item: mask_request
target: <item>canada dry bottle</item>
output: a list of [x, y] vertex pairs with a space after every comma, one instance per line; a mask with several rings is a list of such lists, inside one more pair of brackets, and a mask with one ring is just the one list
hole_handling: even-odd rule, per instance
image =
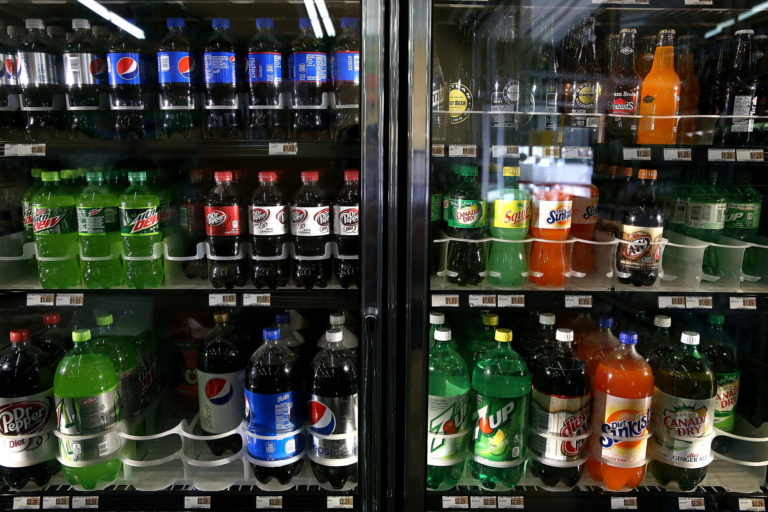
[[[715, 373], [717, 388], [717, 397], [715, 408], [714, 427], [727, 432], [733, 432], [736, 418], [736, 410], [740, 386], [740, 370], [737, 350], [733, 340], [724, 330], [724, 314], [709, 313], [708, 318], [708, 328], [704, 330], [700, 352], [710, 362]], [[713, 442], [712, 446], [716, 450], [721, 447], [725, 448], [732, 442], [732, 438], [724, 437], [717, 437]]]
[[[444, 211], [447, 211], [445, 231], [451, 237], [471, 240], [485, 237], [487, 220], [486, 205], [480, 186], [475, 182], [479, 170], [474, 166], [462, 166], [460, 171], [462, 182], [451, 190], [444, 200], [443, 205]], [[449, 241], [446, 266], [449, 282], [460, 286], [481, 284], [486, 267], [485, 244], [479, 242]]]

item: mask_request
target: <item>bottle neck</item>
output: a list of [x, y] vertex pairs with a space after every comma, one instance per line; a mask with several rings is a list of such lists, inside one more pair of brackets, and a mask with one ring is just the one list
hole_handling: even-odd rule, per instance
[[435, 340], [435, 343], [433, 348], [436, 350], [446, 350], [450, 349], [450, 340]]
[[654, 180], [641, 179], [639, 183], [638, 192], [638, 196], [641, 201], [651, 201], [655, 200]]
[[654, 334], [657, 336], [662, 337], [669, 337], [670, 335], [670, 328], [668, 327], [655, 326], [655, 330]]
[[682, 351], [685, 355], [690, 356], [696, 358], [700, 358], [702, 357], [698, 350], [698, 345], [695, 345], [683, 344]]
[[257, 27], [256, 31], [256, 35], [259, 36], [267, 36], [271, 35], [273, 31], [272, 27]]
[[519, 178], [516, 176], [503, 176], [503, 184], [504, 188], [517, 189], [519, 189]]
[[497, 350], [510, 351], [511, 351], [511, 344], [510, 342], [502, 341], [497, 341], [497, 347], [496, 345]]
[[347, 27], [342, 27], [341, 32], [345, 35], [352, 35], [352, 36], [356, 35], [357, 31], [357, 27], [353, 26], [345, 26]]
[[102, 179], [98, 180], [90, 180], [87, 182], [89, 186], [99, 185], [103, 185], [104, 184], [104, 180]]
[[674, 70], [674, 48], [670, 45], [666, 46], [656, 46], [652, 68], [657, 71], [666, 70]]
[[540, 330], [546, 333], [554, 333], [554, 325], [544, 324], [540, 324]]
[[614, 64], [614, 70], [630, 70], [634, 71], [635, 51], [635, 34], [630, 33], [628, 34], [622, 34], [620, 40], [616, 54]]
[[601, 333], [610, 333], [611, 331], [611, 327], [605, 326], [598, 326], [598, 331]]
[[300, 30], [300, 35], [303, 36], [314, 36], [314, 32], [311, 26], [309, 27], [301, 27]]
[[357, 180], [345, 180], [344, 184], [347, 186], [357, 186], [359, 185], [359, 181]]
[[179, 35], [183, 34], [184, 30], [182, 27], [177, 27], [173, 26], [175, 27], [170, 27], [167, 32], [171, 35]]
[[751, 39], [749, 36], [739, 37], [736, 55], [734, 61], [733, 69], [738, 72], [746, 73], [747, 75], [751, 75], [752, 71], [750, 64], [751, 54]]

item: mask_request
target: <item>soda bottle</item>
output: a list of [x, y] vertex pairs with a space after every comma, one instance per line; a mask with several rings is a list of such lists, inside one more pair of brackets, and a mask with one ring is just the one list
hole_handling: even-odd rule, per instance
[[563, 137], [563, 144], [571, 146], [587, 146], [598, 140], [599, 116], [584, 114], [599, 114], [598, 101], [602, 84], [602, 78], [595, 45], [595, 18], [589, 18], [582, 31], [581, 46], [576, 64], [571, 73], [571, 78], [565, 83], [565, 115]]
[[[736, 32], [737, 42], [735, 57], [731, 69], [726, 72], [727, 81], [715, 98], [715, 113], [724, 116], [755, 116], [757, 108], [756, 82], [752, 62], [753, 55], [751, 42], [754, 31], [745, 29]], [[745, 146], [749, 141], [754, 125], [754, 120], [747, 117], [727, 117], [716, 120], [713, 145]]]
[[[740, 178], [735, 184], [724, 186], [727, 196], [727, 204], [724, 228], [722, 232], [724, 236], [744, 242], [753, 241], [760, 224], [760, 217], [763, 197], [759, 191], [751, 185], [751, 173], [742, 173]], [[755, 248], [746, 248], [744, 255], [742, 269], [745, 274], [755, 274], [754, 264]]]
[[[603, 481], [610, 490], [616, 491], [626, 486], [633, 490], [642, 482], [645, 472], [647, 439], [642, 437], [646, 435], [649, 424], [651, 404], [654, 391], [654, 379], [649, 365], [635, 350], [638, 338], [637, 333], [630, 331], [621, 331], [619, 338], [620, 346], [601, 360], [593, 380], [593, 400], [591, 418], [591, 425], [593, 429], [611, 437], [594, 434], [589, 437], [588, 446], [592, 456], [586, 463], [590, 477], [596, 481]], [[642, 438], [633, 441], [636, 436]]]
[[686, 330], [681, 337], [682, 345], [673, 353], [666, 356], [661, 362], [659, 372], [654, 375], [656, 385], [653, 400], [653, 436], [648, 443], [648, 454], [653, 459], [648, 465], [655, 479], [664, 487], [675, 481], [682, 491], [693, 491], [706, 477], [708, 466], [712, 461], [711, 445], [714, 426], [717, 386], [715, 374], [708, 360], [698, 350], [700, 334]]
[[334, 214], [333, 229], [339, 257], [336, 261], [336, 276], [342, 288], [346, 289], [353, 285], [359, 287], [359, 265], [357, 259], [343, 259], [347, 256], [359, 256], [360, 248], [359, 236], [360, 214], [360, 194], [359, 171], [354, 169], [344, 170], [344, 186], [339, 190], [333, 205]]
[[[45, 31], [45, 25], [41, 19], [26, 19], [25, 24], [27, 32], [17, 50], [16, 62], [20, 89], [22, 106], [53, 108], [53, 97], [59, 82], [57, 74], [56, 57], [56, 51]], [[58, 121], [56, 114], [49, 111], [29, 112], [26, 130], [28, 136], [35, 140], [49, 140], [57, 137]]]
[[101, 44], [104, 48], [108, 48], [111, 37], [111, 34], [109, 28], [105, 26], [96, 25], [91, 28], [92, 35], [97, 42]]
[[302, 334], [291, 326], [291, 313], [288, 311], [280, 311], [275, 314], [275, 321], [274, 326], [280, 329], [280, 341], [292, 351], [296, 357], [296, 363], [301, 375], [308, 375], [312, 359], [308, 351], [312, 347], [308, 347]]
[[648, 35], [641, 37], [638, 47], [638, 56], [636, 60], [636, 71], [641, 80], [644, 80], [652, 68], [654, 60], [657, 37], [656, 35]]
[[[342, 346], [350, 352], [355, 361], [357, 361], [358, 353], [358, 339], [356, 335], [346, 327], [346, 317], [343, 311], [332, 313], [329, 318], [328, 329], [337, 329], [341, 331], [342, 335]], [[323, 349], [328, 345], [325, 334], [318, 339], [317, 347]]]
[[653, 62], [653, 66], [643, 81], [640, 93], [641, 102], [637, 113], [642, 116], [638, 123], [637, 144], [674, 144], [677, 136], [677, 118], [661, 118], [648, 116], [677, 116], [679, 111], [680, 91], [681, 83], [674, 67], [674, 30], [661, 30], [659, 34]]
[[613, 334], [611, 330], [614, 324], [614, 319], [610, 316], [598, 316], [597, 323], [598, 330], [585, 338], [578, 346], [578, 354], [586, 361], [588, 382], [591, 390], [592, 381], [603, 358], [619, 347], [619, 341]]
[[[248, 458], [257, 481], [262, 485], [276, 480], [282, 485], [287, 485], [302, 469], [305, 452], [305, 437], [303, 431], [305, 411], [302, 388], [302, 377], [297, 368], [296, 356], [286, 345], [280, 342], [280, 328], [265, 328], [263, 332], [264, 342], [251, 357], [248, 364], [245, 383], [245, 416], [248, 433], [258, 435], [259, 438], [249, 436], [247, 440]], [[274, 440], [267, 439], [274, 436]]]
[[358, 140], [360, 136], [360, 42], [358, 24], [356, 18], [345, 17], [340, 20], [341, 30], [332, 53], [331, 64], [336, 109], [334, 114], [333, 135], [337, 140]]
[[613, 206], [610, 210], [610, 216], [602, 220], [601, 226], [601, 230], [615, 238], [621, 238], [622, 221], [624, 214], [628, 207], [627, 203], [634, 195], [636, 188], [633, 178], [633, 171], [632, 167], [617, 167], [614, 172], [613, 187], [603, 195], [611, 198]]
[[76, 286], [80, 283], [80, 270], [77, 259], [77, 219], [75, 211], [75, 201], [69, 192], [59, 182], [59, 174], [55, 172], [42, 172], [43, 185], [32, 199], [33, 217], [33, 228], [38, 259], [39, 279], [41, 286], [46, 289]]
[[469, 426], [468, 411], [470, 383], [470, 374], [464, 361], [455, 350], [450, 347], [451, 330], [440, 326], [435, 332], [436, 342], [429, 355], [428, 439], [427, 468], [427, 488], [431, 490], [446, 490], [456, 486], [464, 472], [465, 448]]
[[[233, 258], [242, 252], [240, 248], [244, 232], [242, 223], [245, 219], [245, 204], [241, 195], [232, 185], [232, 172], [226, 171], [215, 172], [216, 185], [207, 196], [205, 203], [206, 232], [211, 256]], [[244, 286], [247, 280], [247, 263], [245, 259], [237, 259], [225, 260], [209, 259], [208, 264], [210, 281], [214, 288], [226, 287], [228, 289]]]
[[16, 59], [17, 52], [16, 49], [17, 43], [3, 33], [0, 28], [0, 107], [8, 107], [9, 95], [18, 93], [19, 89], [17, 64]]
[[[48, 484], [52, 476], [59, 472], [60, 465], [56, 458], [58, 444], [53, 432], [56, 425], [53, 388], [55, 364], [45, 353], [30, 343], [28, 329], [17, 329], [10, 332], [10, 345], [0, 351], [0, 388], [2, 392], [0, 399], [0, 409], [3, 420], [0, 429], [0, 452], [2, 456], [0, 475], [15, 490], [22, 490], [30, 481], [42, 488]], [[17, 436], [31, 436], [16, 440]]]
[[[502, 171], [503, 179], [502, 189], [498, 191], [500, 197], [495, 200], [493, 211], [494, 215], [489, 229], [492, 237], [504, 240], [524, 240], [528, 232], [531, 214], [531, 205], [530, 192], [525, 189], [521, 189], [518, 182], [520, 171], [520, 167], [510, 167], [505, 166]], [[527, 252], [523, 243], [510, 243], [499, 241], [492, 241], [488, 263], [488, 279], [492, 284], [500, 286], [522, 286], [525, 281], [525, 274], [528, 270], [528, 263]]]
[[[536, 239], [551, 240], [566, 240], [571, 229], [572, 205], [572, 196], [563, 186], [552, 183], [547, 183], [535, 186], [532, 196], [533, 204], [531, 232]], [[530, 261], [530, 272], [529, 281], [539, 286], [545, 286], [549, 285], [559, 287], [565, 284], [566, 274], [569, 270], [565, 243], [540, 242], [534, 239], [531, 250]]]
[[[121, 470], [122, 462], [117, 456], [122, 444], [114, 429], [119, 420], [118, 383], [115, 369], [109, 357], [92, 345], [90, 330], [83, 329], [72, 332], [72, 339], [75, 345], [58, 365], [54, 379], [54, 391], [59, 432], [71, 436], [81, 436], [98, 435], [79, 441], [59, 438], [60, 455], [64, 461], [62, 472], [70, 484], [88, 490], [94, 490], [101, 480], [113, 482]], [[94, 462], [86, 466], [67, 466], [67, 462], [77, 463]]]
[[590, 316], [588, 313], [581, 312], [568, 326], [574, 333], [573, 348], [577, 349], [580, 344], [590, 335], [598, 331], [599, 326]]
[[[197, 244], [207, 241], [205, 230], [206, 224], [204, 206], [206, 195], [203, 183], [203, 171], [198, 169], [189, 171], [190, 180], [182, 193], [179, 211], [179, 218], [184, 255], [189, 256], [197, 254]], [[197, 277], [204, 280], [208, 278], [208, 260], [205, 257], [181, 263], [187, 279], [193, 279]]]
[[[69, 105], [73, 107], [99, 107], [99, 94], [106, 91], [108, 87], [108, 71], [106, 57], [104, 52], [105, 48], [100, 46], [92, 36], [89, 21], [85, 19], [73, 19], [72, 26], [74, 31], [72, 37], [64, 44], [63, 53], [63, 72], [60, 78], [65, 86]], [[87, 110], [72, 110], [71, 115], [71, 121], [70, 125], [71, 135], [74, 139], [92, 138], [96, 136], [97, 113]]]
[[517, 342], [513, 342], [513, 348], [524, 360], [530, 369], [534, 363], [535, 354], [544, 348], [555, 345], [555, 327], [556, 319], [554, 314], [550, 313], [534, 314], [535, 318], [530, 319], [533, 321], [537, 316], [538, 322], [538, 326], [535, 331], [518, 336]]
[[[724, 228], [726, 216], [727, 203], [728, 199], [725, 191], [717, 185], [717, 171], [710, 170], [704, 183], [700, 182], [689, 188], [684, 233], [689, 236], [707, 242], [716, 243]], [[704, 273], [709, 275], [718, 276], [719, 262], [718, 248], [709, 245], [704, 251], [702, 267]]]
[[526, 447], [526, 429], [531, 389], [531, 376], [524, 361], [511, 347], [512, 333], [510, 329], [501, 328], [496, 330], [497, 348], [486, 353], [487, 358], [479, 362], [472, 376], [472, 390], [477, 395], [476, 404], [472, 404], [472, 422], [476, 421], [471, 442], [471, 454], [468, 464], [471, 477], [485, 490], [502, 490], [514, 488], [525, 473]]
[[[13, 42], [16, 46], [20, 46], [23, 42], [23, 39], [26, 33], [25, 28], [20, 26], [9, 25], [6, 31], [8, 36]], [[18, 70], [18, 62], [17, 64], [17, 72]]]
[[120, 237], [119, 202], [118, 196], [105, 184], [101, 172], [87, 172], [88, 185], [77, 198], [77, 218], [81, 253], [84, 258], [97, 258], [97, 260], [83, 259], [82, 266], [83, 280], [88, 288], [102, 288], [106, 289], [123, 284], [124, 272], [120, 261], [117, 244], [121, 243]]
[[[485, 238], [485, 230], [487, 222], [487, 209], [486, 202], [483, 197], [481, 186], [476, 181], [479, 169], [475, 166], [465, 165], [460, 167], [460, 174], [462, 181], [450, 190], [443, 200], [444, 219], [447, 219], [443, 229], [449, 237], [471, 240]], [[449, 283], [461, 286], [472, 285], [479, 285], [484, 279], [483, 274], [486, 270], [485, 244], [476, 242], [467, 242], [450, 240], [448, 244], [446, 269]]]
[[[430, 349], [434, 347], [435, 343], [435, 333], [437, 328], [442, 327], [448, 327], [445, 317], [444, 313], [434, 311], [430, 311], [429, 320], [430, 318], [430, 328], [429, 345]], [[450, 346], [452, 350], [458, 351], [458, 345], [452, 335], [450, 341]]]
[[327, 345], [313, 360], [309, 387], [310, 391], [308, 406], [308, 422], [310, 449], [309, 456], [312, 472], [319, 483], [328, 485], [336, 490], [342, 489], [349, 483], [357, 483], [357, 421], [358, 399], [358, 379], [355, 356], [342, 345], [343, 335], [340, 329], [329, 329], [326, 334]]
[[164, 272], [161, 258], [154, 258], [150, 260], [135, 260], [131, 257], [140, 257], [144, 258], [154, 256], [154, 245], [163, 241], [160, 233], [158, 209], [160, 205], [160, 201], [156, 193], [146, 185], [146, 172], [130, 172], [128, 175], [130, 184], [120, 197], [120, 227], [122, 236], [126, 285], [130, 288], [143, 289], [148, 287], [153, 288], [159, 287], [162, 281]]
[[466, 363], [469, 375], [473, 374], [478, 362], [484, 359], [488, 351], [496, 348], [495, 336], [495, 332], [499, 324], [499, 318], [497, 314], [487, 313], [482, 315], [483, 330], [471, 339], [468, 346], [463, 353], [463, 357]]
[[[274, 31], [272, 18], [257, 18], [255, 22], [256, 32], [248, 46], [248, 66], [249, 106], [272, 107], [278, 106], [283, 85], [282, 58], [282, 46], [277, 39]], [[262, 139], [283, 140], [288, 137], [286, 121], [282, 116], [282, 111], [272, 108], [249, 109], [248, 131], [248, 139]]]
[[[678, 38], [678, 47], [675, 57], [675, 69], [681, 84], [680, 94], [679, 115], [684, 116], [695, 116], [698, 112], [700, 100], [700, 83], [695, 74], [693, 48], [695, 36], [685, 35]], [[677, 144], [692, 144], [696, 135], [696, 117], [691, 117], [679, 119], [677, 140]]]
[[33, 199], [36, 194], [43, 187], [42, 178], [42, 174], [46, 169], [34, 168], [31, 172], [32, 181], [25, 187], [21, 194], [21, 201], [23, 220], [23, 235], [24, 243], [35, 243], [34, 232], [34, 222]]
[[[709, 325], [702, 336], [701, 353], [710, 363], [715, 374], [717, 389], [717, 399], [715, 403], [714, 425], [717, 429], [727, 432], [733, 432], [740, 384], [740, 370], [737, 350], [732, 339], [723, 329], [725, 315], [710, 313], [707, 319]], [[717, 449], [719, 444], [730, 442], [730, 438], [720, 437], [713, 440], [713, 448]]]
[[627, 277], [618, 276], [619, 283], [636, 287], [651, 286], [655, 283], [658, 274], [664, 221], [661, 211], [656, 203], [654, 185], [657, 175], [657, 170], [640, 169], [638, 173], [639, 184], [637, 195], [631, 204], [631, 208], [625, 213], [622, 225], [622, 239], [628, 243], [618, 243], [616, 262], [619, 272], [631, 274]]
[[127, 336], [120, 333], [115, 328], [112, 315], [104, 312], [96, 317], [97, 328], [93, 335], [92, 346], [110, 359], [115, 369], [117, 380], [117, 391], [120, 418], [131, 422], [140, 412], [139, 376], [137, 354], [131, 339]]
[[310, 289], [316, 286], [322, 288], [326, 287], [331, 274], [331, 259], [310, 260], [300, 259], [304, 257], [317, 257], [326, 255], [326, 245], [330, 240], [330, 201], [318, 184], [319, 175], [318, 171], [306, 171], [301, 173], [302, 186], [296, 191], [291, 207], [291, 231], [294, 241], [297, 260], [294, 264], [293, 275], [294, 284], [300, 288]]
[[[146, 139], [149, 131], [149, 118], [145, 118], [142, 108], [144, 104], [143, 94], [148, 92], [149, 85], [147, 65], [145, 61], [144, 48], [140, 40], [121, 28], [111, 40], [108, 50], [107, 58], [109, 74], [109, 82], [112, 95], [111, 104], [116, 107], [135, 107], [132, 109], [118, 110], [115, 119], [115, 135], [117, 139]], [[134, 20], [125, 18], [128, 23], [135, 25]]]
[[60, 26], [46, 26], [46, 34], [48, 37], [48, 41], [53, 49], [53, 58], [56, 69], [56, 92], [61, 92], [64, 88], [64, 66], [62, 54], [67, 44], [66, 33], [64, 28]]
[[191, 138], [194, 134], [194, 121], [193, 117], [194, 101], [194, 84], [197, 78], [197, 64], [194, 54], [191, 50], [191, 43], [185, 32], [185, 22], [183, 18], [167, 18], [168, 33], [160, 41], [157, 54], [158, 64], [158, 77], [160, 93], [160, 107], [175, 107], [170, 110], [163, 110], [163, 134], [165, 138]]
[[[599, 189], [591, 183], [579, 184], [573, 184], [566, 187], [572, 197], [572, 223], [570, 233], [572, 237], [584, 240], [592, 240], [597, 221], [597, 211], [599, 200]], [[594, 268], [594, 249], [592, 244], [574, 242], [571, 254], [571, 269], [575, 271], [589, 275]]]
[[448, 121], [446, 133], [447, 144], [468, 144], [474, 140], [471, 127], [471, 111], [475, 110], [474, 105], [476, 94], [475, 81], [472, 77], [472, 65], [466, 62], [466, 57], [475, 43], [472, 37], [472, 21], [465, 15], [457, 23], [457, 30], [462, 38], [454, 70], [448, 74]]
[[608, 142], [614, 142], [626, 144], [632, 144], [635, 139], [637, 127], [637, 118], [624, 116], [636, 116], [640, 98], [641, 79], [635, 71], [635, 29], [622, 29], [619, 38], [619, 48], [610, 57], [613, 62], [613, 68], [606, 81], [604, 92], [604, 113], [606, 114], [604, 140]]
[[61, 325], [60, 313], [48, 313], [43, 315], [43, 332], [31, 341], [31, 345], [43, 351], [48, 357], [50, 361], [50, 365], [54, 370], [59, 362], [72, 347], [71, 337]]
[[70, 169], [60, 170], [60, 185], [68, 191], [70, 195], [76, 198], [79, 194], [78, 186], [76, 178], [76, 171]]
[[[276, 257], [283, 256], [284, 246], [288, 241], [288, 227], [286, 220], [289, 208], [286, 195], [279, 185], [276, 171], [259, 172], [259, 186], [255, 189], [251, 198], [249, 230], [252, 237], [254, 256], [265, 257]], [[251, 277], [252, 281], [258, 289], [266, 287], [273, 289], [286, 286], [289, 273], [288, 259], [276, 260], [252, 260]]]
[[[539, 114], [545, 113], [550, 115], [533, 115], [528, 124], [534, 123], [529, 129], [529, 142], [531, 147], [538, 146], [553, 146], [559, 143], [560, 113], [564, 105], [562, 96], [563, 92], [559, 85], [562, 70], [555, 51], [554, 42], [554, 18], [550, 16], [546, 29], [534, 61], [532, 65], [533, 70], [530, 80], [532, 81], [531, 90], [533, 101], [533, 111]], [[540, 24], [545, 25], [545, 20], [542, 16]]]
[[[531, 435], [528, 440], [528, 447], [532, 450], [531, 473], [541, 480], [546, 487], [555, 487], [561, 482], [568, 487], [576, 487], [584, 471], [586, 452], [586, 438], [568, 441], [562, 439], [587, 435], [589, 428], [591, 389], [585, 361], [576, 352], [572, 345], [574, 335], [572, 329], [558, 329], [556, 333], [557, 344], [546, 349], [538, 355], [532, 381], [530, 412]], [[545, 437], [540, 434], [561, 438]]]
[[446, 136], [446, 126], [447, 120], [445, 112], [447, 109], [447, 100], [445, 80], [437, 49], [433, 49], [434, 55], [432, 61], [432, 102], [431, 125], [431, 135], [433, 143], [444, 143]]
[[715, 38], [713, 49], [715, 48], [714, 57], [708, 64], [705, 75], [702, 80], [702, 89], [700, 110], [706, 114], [713, 115], [718, 113], [718, 104], [721, 100], [721, 96], [727, 91], [728, 75], [732, 69], [732, 65], [735, 59], [734, 48], [734, 42], [731, 35], [721, 34]]
[[496, 57], [491, 85], [487, 102], [491, 104], [491, 144], [500, 146], [519, 145], [521, 141], [520, 122], [520, 116], [516, 114], [506, 114], [502, 112], [518, 112], [522, 110], [520, 106], [521, 86], [515, 40], [515, 15], [506, 12], [500, 16], [495, 32], [495, 39], [491, 43], [494, 47]]
[[119, 171], [115, 170], [106, 170], [102, 171], [106, 183], [115, 194], [119, 197], [126, 188], [127, 188], [122, 179]]
[[[314, 35], [310, 18], [299, 18], [299, 36], [291, 43], [289, 69], [289, 80], [292, 85], [293, 103], [294, 107], [303, 106], [320, 106], [323, 102], [323, 92], [327, 83], [327, 58], [322, 41]], [[316, 140], [328, 138], [328, 134], [324, 123], [322, 111], [318, 109], [302, 109], [294, 111], [293, 126], [293, 134], [299, 139], [307, 140], [312, 139]]]
[[656, 315], [654, 318], [654, 331], [649, 342], [638, 345], [638, 352], [644, 357], [651, 367], [655, 376], [660, 368], [661, 361], [668, 355], [675, 351], [675, 344], [672, 340], [671, 329], [671, 317], [664, 315]]

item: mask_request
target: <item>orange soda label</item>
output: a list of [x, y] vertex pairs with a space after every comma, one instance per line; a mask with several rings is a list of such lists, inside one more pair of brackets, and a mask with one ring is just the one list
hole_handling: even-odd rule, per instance
[[573, 224], [596, 224], [598, 216], [597, 211], [599, 197], [575, 197], [573, 200], [573, 211], [572, 220]]
[[535, 201], [533, 207], [533, 227], [547, 229], [568, 229], [571, 227], [572, 207], [572, 201], [550, 201], [543, 200], [539, 201]]
[[[652, 396], [636, 399], [630, 399], [609, 395], [595, 389], [593, 394], [594, 398], [592, 417], [592, 427], [601, 433], [608, 434], [613, 437], [599, 436], [599, 445], [591, 444], [593, 454], [606, 460], [627, 463], [641, 462], [646, 457], [647, 439], [642, 437], [646, 435], [650, 419]], [[615, 437], [626, 438], [620, 440]], [[631, 440], [637, 437], [642, 439]]]

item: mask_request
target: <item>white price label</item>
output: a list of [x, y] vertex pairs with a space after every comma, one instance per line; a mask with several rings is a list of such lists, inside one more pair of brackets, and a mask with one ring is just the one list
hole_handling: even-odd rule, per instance
[[739, 511], [760, 512], [765, 512], [765, 499], [761, 498], [739, 498]]
[[496, 295], [469, 295], [469, 303], [470, 307], [496, 307], [497, 304]]
[[520, 158], [520, 150], [519, 146], [498, 146], [494, 145], [492, 148], [492, 154], [493, 158], [498, 158], [502, 157], [511, 158]]
[[584, 159], [592, 157], [592, 151], [591, 147], [587, 146], [583, 147], [567, 146], [562, 150], [563, 158], [568, 159]]
[[39, 509], [41, 505], [41, 497], [13, 497], [13, 510], [26, 510]]
[[637, 497], [611, 497], [611, 510], [637, 510]]
[[700, 297], [696, 296], [692, 297], [687, 295], [686, 300], [686, 309], [712, 309], [713, 302], [712, 297]]
[[694, 6], [712, 6], [713, 4], [713, 0], [685, 0], [685, 5]]
[[592, 295], [565, 295], [565, 308], [592, 308]]
[[327, 509], [349, 509], [353, 508], [353, 502], [354, 500], [352, 496], [328, 496], [326, 500], [326, 505]]
[[237, 302], [237, 297], [235, 293], [210, 293], [209, 296], [209, 306], [226, 306], [235, 307]]
[[623, 148], [623, 156], [624, 160], [651, 160], [651, 148]]
[[283, 509], [283, 500], [282, 496], [257, 496], [256, 501], [256, 509]]
[[243, 293], [243, 306], [271, 306], [271, 295], [268, 293]]
[[735, 161], [736, 157], [736, 153], [734, 149], [708, 149], [708, 161]]
[[549, 146], [547, 147], [534, 147], [534, 156], [539, 156], [547, 158], [559, 158], [561, 154], [561, 148], [557, 146]]
[[692, 161], [692, 152], [690, 148], [664, 148], [663, 156], [665, 161]]
[[55, 509], [69, 509], [70, 505], [70, 496], [44, 496], [43, 501], [42, 507], [44, 510]]
[[56, 306], [82, 306], [84, 299], [84, 295], [81, 293], [60, 293], [56, 295]]
[[211, 496], [185, 496], [185, 509], [211, 509]]
[[72, 509], [99, 509], [99, 496], [72, 496]]
[[705, 510], [705, 502], [704, 498], [700, 497], [678, 497], [679, 510]]
[[459, 295], [432, 295], [432, 307], [459, 307]]
[[445, 146], [441, 144], [437, 145], [433, 144], [432, 147], [432, 157], [437, 157], [441, 158], [445, 157]]
[[466, 496], [442, 496], [442, 509], [469, 509], [469, 498]]
[[730, 309], [737, 309], [756, 310], [756, 297], [730, 297], [729, 301], [730, 303]]
[[685, 309], [686, 301], [684, 296], [658, 296], [658, 305], [659, 309]]
[[493, 496], [470, 496], [470, 504], [472, 509], [497, 509], [497, 498]]
[[449, 157], [473, 157], [477, 156], [477, 145], [449, 145]]
[[757, 162], [764, 163], [764, 153], [762, 149], [737, 149], [736, 154], [736, 160], [740, 162]]
[[512, 307], [525, 308], [525, 295], [498, 295], [498, 307]]
[[53, 306], [54, 304], [55, 298], [53, 293], [27, 293], [27, 306]]
[[279, 142], [275, 143], [271, 142], [269, 144], [269, 155], [297, 155], [297, 150], [298, 150], [296, 142]]
[[499, 509], [524, 509], [524, 498], [521, 496], [499, 496], [497, 501]]
[[26, 156], [46, 156], [46, 144], [5, 144], [4, 151], [4, 156], [8, 157], [13, 156], [13, 157]]

